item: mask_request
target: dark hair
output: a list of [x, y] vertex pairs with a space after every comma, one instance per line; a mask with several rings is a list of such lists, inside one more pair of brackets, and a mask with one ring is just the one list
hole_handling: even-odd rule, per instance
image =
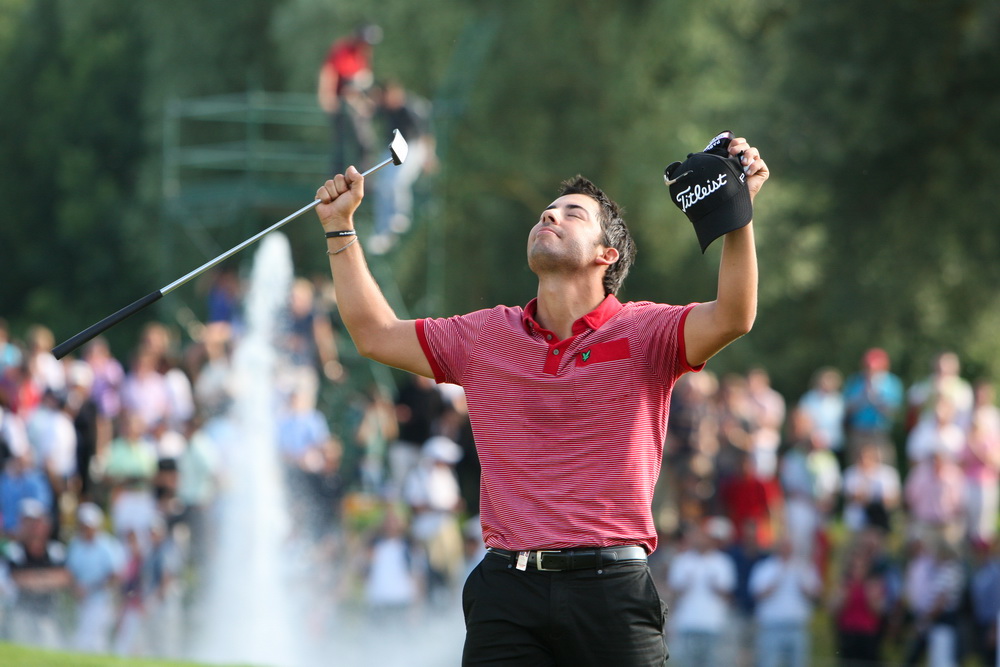
[[619, 252], [619, 258], [615, 263], [608, 266], [602, 283], [606, 294], [616, 295], [621, 287], [635, 258], [636, 246], [623, 218], [623, 209], [589, 180], [577, 174], [574, 178], [562, 182], [560, 196], [579, 194], [592, 198], [599, 204], [600, 214], [599, 220], [603, 233], [602, 244], [608, 247], [614, 247]]

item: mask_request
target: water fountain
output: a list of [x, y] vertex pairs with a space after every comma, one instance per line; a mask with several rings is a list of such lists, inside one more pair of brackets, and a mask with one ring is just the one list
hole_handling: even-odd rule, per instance
[[225, 478], [215, 519], [214, 554], [205, 574], [201, 577], [189, 658], [205, 663], [302, 667], [373, 664], [424, 667], [458, 663], [463, 630], [457, 598], [454, 605], [388, 627], [371, 619], [358, 607], [343, 609], [329, 593], [331, 574], [349, 579], [357, 574], [343, 569], [345, 563], [316, 561], [293, 535], [274, 433], [282, 398], [280, 389], [287, 381], [275, 343], [287, 305], [293, 270], [288, 241], [282, 234], [273, 233], [264, 238], [254, 260], [245, 307], [246, 328], [233, 354], [236, 394], [224, 428], [214, 428], [215, 434], [230, 433], [218, 442], [222, 452]]
[[303, 644], [296, 635], [292, 601], [281, 575], [288, 563], [282, 554], [290, 525], [274, 434], [279, 397], [276, 389], [278, 365], [275, 340], [287, 302], [293, 274], [289, 243], [284, 235], [273, 233], [264, 238], [255, 256], [245, 308], [246, 329], [232, 355], [237, 393], [229, 413], [234, 441], [225, 448], [225, 479], [220, 501], [215, 551], [203, 580], [204, 596], [192, 656], [201, 661], [267, 665], [278, 667], [299, 665], [296, 653]]

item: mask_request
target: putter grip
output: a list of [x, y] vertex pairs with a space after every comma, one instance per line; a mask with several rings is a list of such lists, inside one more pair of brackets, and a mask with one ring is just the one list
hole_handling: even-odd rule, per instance
[[58, 360], [73, 351], [88, 341], [135, 313], [158, 300], [162, 297], [162, 292], [158, 290], [147, 295], [98, 322], [53, 348], [52, 353]]

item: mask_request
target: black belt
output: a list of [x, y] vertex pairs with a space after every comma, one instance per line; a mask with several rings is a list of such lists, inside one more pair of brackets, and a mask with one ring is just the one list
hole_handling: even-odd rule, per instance
[[646, 561], [647, 557], [645, 548], [635, 545], [598, 548], [591, 547], [575, 549], [551, 550], [513, 551], [494, 548], [489, 548], [488, 553], [505, 558], [520, 569], [531, 567], [541, 571], [559, 571], [595, 568], [616, 563], [635, 561]]

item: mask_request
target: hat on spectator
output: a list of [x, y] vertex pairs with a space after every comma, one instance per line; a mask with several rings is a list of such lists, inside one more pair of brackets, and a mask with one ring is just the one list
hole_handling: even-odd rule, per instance
[[729, 542], [732, 538], [734, 534], [734, 529], [732, 523], [728, 518], [721, 516], [712, 516], [705, 521], [705, 528], [706, 534], [712, 538], [721, 542]]
[[884, 349], [878, 348], [871, 348], [865, 352], [863, 359], [866, 366], [878, 370], [886, 370], [890, 367], [890, 362], [888, 354]]
[[433, 436], [426, 441], [422, 448], [422, 452], [423, 456], [429, 459], [449, 464], [457, 463], [463, 457], [463, 452], [460, 446], [451, 439], [445, 436]]
[[28, 497], [21, 500], [19, 506], [19, 510], [21, 518], [26, 518], [35, 519], [44, 518], [47, 514], [47, 509], [43, 503], [37, 499]]
[[104, 517], [104, 513], [96, 504], [89, 502], [85, 502], [80, 505], [78, 511], [79, 524], [93, 528], [97, 528], [102, 525]]
[[703, 253], [716, 238], [747, 225], [753, 217], [753, 209], [745, 173], [739, 157], [730, 155], [728, 149], [734, 133], [726, 131], [717, 135], [702, 152], [689, 153], [685, 161], [672, 163], [665, 168], [664, 179], [675, 204], [688, 218], [693, 225]]
[[67, 382], [69, 386], [80, 387], [84, 389], [89, 389], [93, 386], [94, 374], [90, 366], [87, 362], [80, 360], [76, 360], [70, 365], [67, 374]]

